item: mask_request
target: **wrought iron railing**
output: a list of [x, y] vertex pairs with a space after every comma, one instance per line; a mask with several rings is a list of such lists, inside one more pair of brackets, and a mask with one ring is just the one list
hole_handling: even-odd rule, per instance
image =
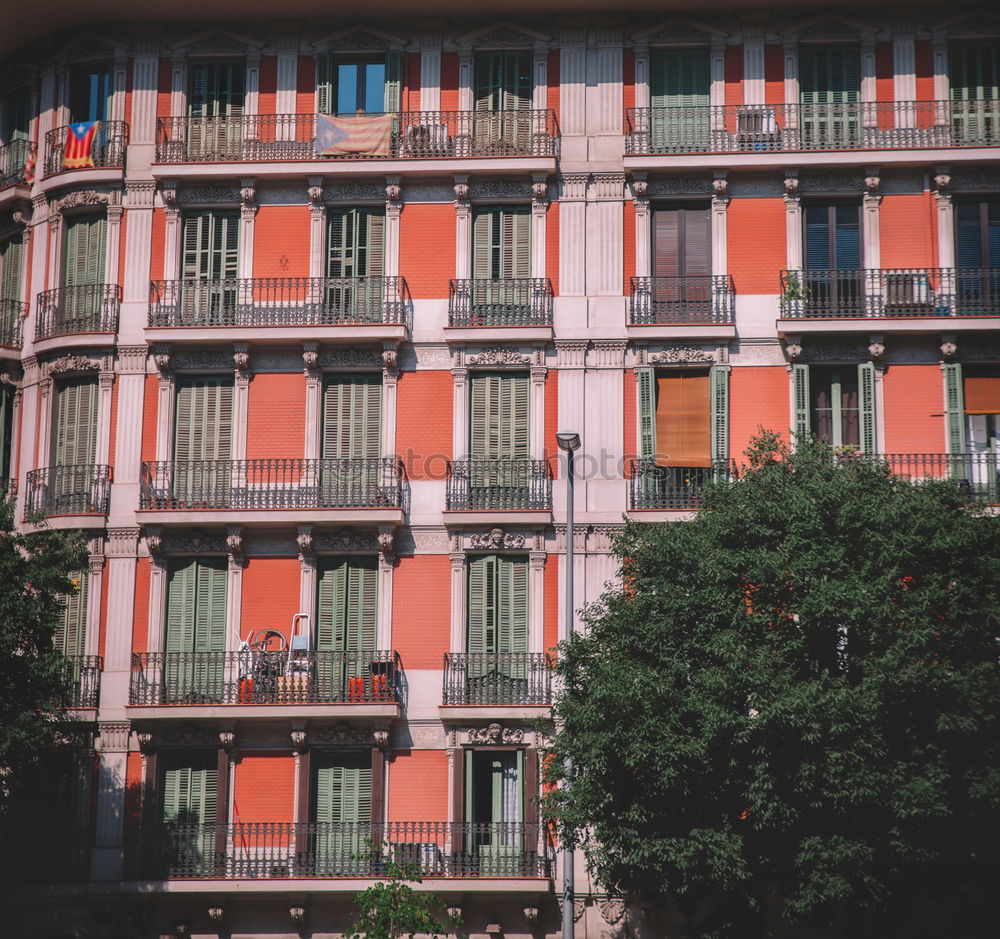
[[709, 466], [694, 467], [667, 466], [658, 464], [652, 459], [630, 460], [629, 475], [629, 510], [682, 510], [699, 508], [703, 487], [710, 482], [723, 482], [732, 478], [735, 466], [729, 461], [721, 461]]
[[[122, 121], [102, 121], [98, 126], [89, 151], [90, 165], [94, 167], [124, 167], [128, 136], [128, 124]], [[44, 175], [48, 176], [65, 171], [64, 158], [66, 153], [69, 130], [69, 126], [62, 126], [48, 132], [45, 137], [45, 148]]]
[[37, 316], [35, 330], [36, 341], [58, 336], [85, 333], [113, 333], [117, 331], [122, 288], [115, 284], [94, 284], [57, 288], [39, 294], [37, 300]]
[[402, 463], [395, 457], [380, 458], [262, 459], [249, 460], [157, 461], [142, 463], [140, 474], [140, 509], [167, 510], [252, 510], [340, 508], [399, 508], [402, 503]]
[[23, 319], [27, 313], [27, 304], [14, 300], [0, 299], [0, 346], [10, 348], [20, 348], [22, 344], [22, 327]]
[[553, 289], [549, 278], [519, 278], [485, 279], [451, 279], [449, 287], [449, 326], [459, 327], [551, 326], [553, 318]]
[[[503, 111], [415, 111], [381, 115], [344, 115], [335, 117], [340, 142], [334, 152], [323, 152], [323, 142], [317, 143], [317, 114], [244, 115], [232, 117], [176, 117], [159, 119], [155, 160], [160, 163], [329, 160], [334, 159], [433, 159], [502, 156], [555, 156], [558, 151], [558, 129], [553, 109]], [[387, 134], [372, 133], [372, 119], [387, 117]], [[363, 132], [351, 138], [351, 121], [359, 118], [367, 123]]]
[[683, 153], [738, 153], [841, 150], [983, 147], [1000, 146], [1000, 99], [983, 100], [798, 103], [788, 104], [629, 108], [625, 115], [626, 154]]
[[65, 708], [94, 708], [98, 707], [101, 674], [103, 667], [102, 656], [72, 655], [65, 657], [65, 671], [69, 692], [64, 703]]
[[835, 451], [834, 457], [842, 466], [859, 461], [884, 463], [893, 475], [917, 483], [932, 481], [954, 481], [968, 502], [987, 505], [1000, 504], [1000, 452], [985, 450], [951, 453], [864, 454], [850, 449]]
[[406, 288], [403, 278], [370, 276], [343, 278], [238, 278], [205, 281], [179, 280], [152, 282], [148, 323], [153, 327], [379, 325], [406, 323]]
[[24, 174], [28, 156], [32, 148], [30, 141], [26, 139], [20, 139], [0, 147], [0, 189], [10, 186], [27, 182]]
[[900, 317], [984, 316], [1000, 314], [1000, 268], [908, 268], [900, 269], [802, 270], [781, 272], [780, 316], [787, 318]]
[[393, 651], [367, 650], [328, 651], [260, 651], [249, 649], [230, 652], [133, 653], [129, 704], [141, 706], [207, 704], [350, 704], [395, 703], [401, 701], [401, 669], [398, 654]]
[[448, 510], [484, 511], [527, 510], [549, 510], [552, 506], [552, 472], [548, 461], [527, 459], [495, 459], [471, 458], [463, 460], [449, 461], [447, 469], [446, 504]]
[[630, 325], [692, 324], [697, 325], [730, 324], [735, 323], [735, 300], [733, 278], [728, 275], [692, 275], [688, 276], [654, 276], [632, 277], [629, 313]]
[[546, 878], [551, 875], [553, 850], [542, 824], [513, 822], [476, 823], [422, 822], [353, 823], [345, 822], [289, 823], [285, 822], [187, 823], [159, 823], [152, 839], [144, 839], [145, 854], [141, 865], [144, 877], [159, 879], [213, 878], [218, 879], [380, 878], [389, 874], [391, 864], [416, 868], [424, 878]]
[[551, 663], [545, 653], [446, 653], [444, 659], [443, 704], [448, 705], [532, 705], [543, 706], [551, 703]]
[[107, 515], [111, 480], [111, 467], [106, 465], [76, 464], [51, 466], [28, 472], [26, 482], [25, 520], [37, 514], [45, 516], [58, 515]]

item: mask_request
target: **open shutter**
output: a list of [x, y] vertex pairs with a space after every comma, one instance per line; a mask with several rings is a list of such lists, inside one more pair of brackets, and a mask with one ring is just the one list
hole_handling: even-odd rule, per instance
[[512, 207], [501, 210], [501, 236], [500, 253], [501, 261], [500, 276], [506, 278], [526, 278], [530, 276], [530, 217], [527, 207]]
[[495, 651], [502, 653], [526, 653], [528, 649], [528, 602], [527, 598], [528, 584], [528, 566], [523, 560], [498, 557], [496, 561], [496, 573], [497, 579], [496, 594], [497, 618]]
[[710, 370], [711, 428], [711, 458], [714, 463], [727, 462], [729, 457], [729, 368], [714, 365]]
[[376, 642], [377, 606], [377, 566], [374, 558], [358, 558], [344, 564], [346, 579], [345, 601], [342, 613], [344, 623], [345, 647], [349, 650], [374, 650]]
[[203, 558], [197, 562], [196, 585], [194, 652], [223, 652], [225, 648], [227, 593], [227, 565], [224, 558]]
[[9, 477], [11, 470], [12, 452], [13, 410], [14, 395], [13, 389], [3, 384], [0, 388], [0, 481], [6, 481]]
[[335, 278], [357, 277], [356, 269], [357, 209], [333, 209], [328, 216], [328, 236], [327, 241], [328, 249], [327, 276]]
[[165, 642], [165, 651], [172, 654], [193, 652], [195, 643], [195, 618], [198, 563], [196, 559], [171, 561], [168, 577]]
[[810, 406], [809, 366], [804, 364], [794, 364], [792, 368], [794, 407], [794, 422], [793, 429], [797, 438], [805, 439], [811, 434]]
[[384, 236], [385, 220], [383, 211], [367, 209], [364, 214], [364, 220], [367, 227], [367, 254], [365, 268], [359, 276], [382, 277], [384, 272]]
[[56, 405], [54, 417], [52, 453], [52, 464], [57, 466], [88, 465], [94, 463], [96, 452], [98, 405], [97, 382], [90, 378], [78, 378], [60, 382], [56, 387]]
[[472, 458], [487, 458], [491, 456], [490, 441], [499, 418], [499, 376], [494, 374], [475, 374], [471, 377], [470, 388], [470, 430], [469, 453]]
[[501, 433], [498, 454], [501, 458], [512, 459], [526, 459], [528, 455], [529, 421], [529, 379], [527, 375], [513, 374], [501, 374], [500, 379], [504, 393], [501, 399]]
[[238, 273], [239, 251], [239, 215], [235, 212], [208, 211], [185, 215], [184, 222], [182, 277], [186, 280], [204, 281], [236, 278]]
[[656, 390], [655, 369], [647, 367], [636, 368], [638, 407], [639, 439], [639, 456], [643, 459], [652, 459], [656, 456], [657, 448], [655, 419], [656, 413]]
[[316, 81], [315, 98], [315, 111], [320, 114], [331, 114], [334, 101], [332, 83], [333, 68], [330, 53], [320, 53], [315, 56]]
[[869, 454], [877, 452], [876, 416], [875, 409], [875, 372], [874, 363], [859, 363], [858, 370], [858, 384], [860, 419], [860, 444], [862, 452]]
[[967, 448], [964, 394], [961, 363], [947, 363], [943, 366], [945, 393], [945, 407], [947, 424], [948, 446], [949, 454], [963, 454]]
[[400, 51], [390, 51], [386, 54], [385, 69], [384, 102], [384, 112], [390, 113], [399, 111], [401, 106], [401, 92], [403, 57]]
[[473, 276], [477, 279], [494, 279], [500, 275], [499, 260], [494, 258], [495, 246], [494, 230], [498, 225], [498, 209], [480, 209], [474, 212], [473, 225]]
[[467, 652], [471, 654], [480, 654], [489, 651], [487, 647], [488, 617], [491, 611], [488, 607], [488, 595], [487, 584], [493, 581], [496, 562], [496, 557], [488, 556], [470, 559], [467, 568]]
[[86, 630], [86, 617], [88, 582], [87, 573], [76, 572], [70, 575], [70, 580], [77, 585], [77, 589], [64, 596], [64, 604], [61, 616], [56, 627], [54, 646], [58, 653], [68, 656], [78, 656], [83, 654]]
[[21, 302], [21, 278], [23, 247], [23, 236], [17, 235], [0, 243], [0, 301], [5, 300]]

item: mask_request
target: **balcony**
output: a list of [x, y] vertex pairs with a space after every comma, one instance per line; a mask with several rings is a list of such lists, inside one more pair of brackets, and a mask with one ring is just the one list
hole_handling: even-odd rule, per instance
[[28, 181], [25, 175], [25, 169], [31, 148], [30, 140], [20, 139], [0, 147], [0, 190], [15, 185], [27, 185]]
[[731, 325], [735, 323], [735, 291], [732, 277], [728, 275], [690, 275], [686, 276], [647, 276], [631, 278], [629, 326], [678, 325]]
[[[233, 117], [176, 117], [159, 119], [155, 161], [162, 164], [221, 162], [285, 162], [353, 160], [432, 160], [488, 157], [554, 157], [558, 151], [558, 132], [554, 110], [548, 109], [498, 112], [484, 111], [423, 111], [388, 114], [345, 115], [334, 117], [343, 136], [336, 153], [318, 153], [317, 114], [244, 115]], [[356, 137], [352, 137], [352, 121], [357, 121]], [[384, 128], [377, 123], [382, 116], [387, 120]]]
[[628, 507], [630, 511], [641, 511], [694, 510], [700, 507], [703, 487], [708, 484], [727, 481], [734, 477], [734, 465], [729, 461], [718, 462], [708, 467], [679, 467], [659, 465], [653, 459], [630, 460], [629, 469]]
[[356, 823], [220, 822], [216, 823], [160, 823], [151, 842], [141, 866], [148, 879], [196, 879], [249, 880], [336, 878], [369, 880], [387, 876], [389, 862], [414, 866], [424, 879], [534, 879], [551, 877], [553, 852], [541, 824], [514, 822], [479, 823], [419, 822]]
[[78, 464], [52, 466], [27, 472], [24, 520], [29, 521], [33, 516], [80, 515], [103, 516], [107, 514], [111, 479], [111, 467], [106, 465]]
[[547, 706], [551, 704], [552, 683], [551, 663], [545, 653], [446, 653], [444, 660], [443, 704], [463, 706]]
[[553, 320], [553, 290], [549, 278], [519, 278], [485, 279], [453, 279], [449, 283], [449, 327], [551, 327]]
[[406, 324], [407, 296], [403, 278], [370, 276], [346, 278], [262, 278], [203, 281], [178, 280], [151, 282], [148, 324], [150, 328], [246, 328], [353, 327], [395, 327], [400, 339]]
[[979, 451], [955, 453], [863, 454], [851, 451], [838, 451], [834, 457], [842, 466], [860, 460], [883, 463], [893, 475], [912, 482], [918, 483], [950, 480], [955, 482], [964, 498], [971, 504], [990, 505], [1000, 504], [1000, 453], [983, 450]]
[[14, 349], [20, 349], [22, 345], [22, 322], [27, 313], [27, 304], [18, 301], [6, 299], [0, 299], [0, 347]]
[[931, 149], [1000, 146], [1000, 100], [968, 101], [843, 102], [831, 103], [707, 106], [627, 109], [625, 117], [626, 155], [722, 153], [756, 154], [773, 152]]
[[1000, 268], [911, 268], [907, 269], [874, 269], [781, 271], [780, 317], [788, 319], [807, 319], [963, 317], [1000, 316]]
[[45, 135], [45, 157], [43, 169], [43, 175], [47, 177], [70, 169], [97, 168], [124, 168], [128, 139], [128, 125], [121, 121], [101, 121], [98, 126], [89, 151], [90, 162], [87, 167], [66, 167], [64, 163], [70, 131], [68, 125], [56, 128]]
[[198, 461], [155, 461], [142, 463], [140, 474], [140, 509], [176, 512], [297, 510], [310, 509], [400, 509], [402, 505], [402, 463], [395, 457], [375, 458], [270, 459]]
[[98, 707], [100, 688], [100, 680], [103, 667], [103, 660], [101, 656], [74, 655], [67, 656], [64, 667], [68, 692], [62, 706], [69, 709], [91, 709]]
[[547, 460], [470, 458], [463, 460], [449, 461], [447, 469], [446, 506], [448, 511], [469, 512], [517, 512], [552, 511], [552, 471]]
[[35, 342], [70, 335], [101, 333], [114, 334], [117, 330], [121, 291], [120, 286], [113, 284], [95, 284], [56, 288], [39, 294], [37, 300], [37, 318], [35, 328]]
[[259, 651], [248, 649], [235, 652], [133, 653], [129, 700], [131, 706], [241, 705], [304, 705], [327, 704], [364, 705], [399, 704], [401, 700], [401, 669], [398, 655], [393, 651]]

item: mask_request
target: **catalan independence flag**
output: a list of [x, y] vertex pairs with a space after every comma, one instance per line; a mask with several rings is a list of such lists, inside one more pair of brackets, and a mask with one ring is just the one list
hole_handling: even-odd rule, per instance
[[394, 114], [372, 116], [336, 117], [320, 114], [316, 114], [315, 155], [363, 154], [387, 157], [390, 153], [392, 127]]
[[93, 145], [101, 121], [91, 121], [89, 122], [79, 122], [69, 125], [63, 160], [63, 167], [69, 169], [95, 166], [92, 151]]

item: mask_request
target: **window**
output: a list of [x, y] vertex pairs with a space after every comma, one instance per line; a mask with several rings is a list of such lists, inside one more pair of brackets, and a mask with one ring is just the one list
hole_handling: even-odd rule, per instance
[[239, 272], [239, 212], [210, 210], [185, 215], [183, 221], [183, 237], [181, 311], [182, 323], [186, 325], [224, 325], [234, 322], [238, 292], [236, 280]]
[[374, 373], [356, 373], [331, 376], [324, 385], [321, 448], [320, 489], [320, 504], [325, 507], [368, 505], [377, 504], [381, 481], [381, 416], [382, 396], [381, 375]]
[[874, 453], [876, 447], [874, 366], [869, 362], [854, 366], [820, 367], [799, 364], [793, 367], [796, 420], [795, 425], [796, 433], [801, 436], [815, 435], [819, 439], [834, 447], [849, 446], [858, 448], [867, 453]]
[[465, 847], [469, 862], [480, 876], [523, 876], [531, 870], [530, 852], [536, 850], [535, 811], [532, 801], [537, 785], [536, 757], [532, 751], [516, 750], [470, 750], [465, 751], [464, 780], [465, 784], [464, 803], [466, 828]]
[[957, 363], [948, 363], [945, 367], [946, 393], [946, 408], [948, 420], [949, 452], [954, 453], [991, 454], [995, 459], [1000, 453], [998, 445], [998, 433], [1000, 429], [1000, 366], [992, 365], [979, 366]]
[[384, 234], [385, 226], [384, 210], [370, 208], [332, 209], [328, 215], [327, 236], [327, 277], [334, 281], [327, 285], [327, 307], [335, 322], [381, 322], [383, 315]]
[[6, 497], [13, 469], [12, 464], [12, 451], [14, 392], [10, 386], [0, 384], [0, 486]]
[[804, 283], [806, 310], [816, 313], [859, 315], [864, 313], [864, 295], [862, 274], [860, 208], [857, 204], [845, 203], [808, 204], [803, 207], [804, 245]]
[[1000, 135], [1000, 42], [957, 42], [949, 48], [949, 68], [950, 96], [952, 103], [952, 127], [955, 144], [995, 143]]
[[957, 292], [956, 303], [959, 311], [967, 315], [995, 313], [1000, 310], [1000, 199], [994, 198], [954, 202], [956, 264], [958, 268], [956, 288]]
[[111, 102], [113, 91], [110, 63], [94, 63], [89, 65], [76, 67], [71, 70], [69, 81], [69, 111], [70, 123], [108, 120], [111, 113]]
[[87, 573], [75, 572], [69, 575], [74, 588], [70, 593], [63, 596], [63, 608], [55, 630], [54, 643], [56, 651], [67, 657], [83, 656], [85, 647], [88, 585]]
[[856, 146], [861, 142], [859, 49], [852, 45], [820, 45], [804, 44], [799, 49], [799, 79], [801, 114], [801, 132], [804, 145], [809, 149], [836, 149]]
[[30, 148], [30, 131], [32, 94], [29, 86], [22, 86], [0, 97], [0, 187], [19, 180]]
[[23, 253], [23, 239], [20, 234], [0, 242], [0, 345], [16, 345], [19, 337], [22, 296], [21, 285], [21, 277]]
[[161, 794], [160, 819], [162, 823], [165, 849], [166, 876], [175, 872], [185, 876], [214, 876], [217, 841], [215, 826], [219, 815], [220, 780], [215, 753], [201, 757], [167, 760], [161, 775]]
[[368, 751], [351, 751], [333, 752], [315, 751], [312, 802], [315, 827], [315, 874], [319, 876], [370, 876], [372, 823], [377, 820], [373, 816], [373, 755]]
[[481, 53], [477, 54], [475, 60], [475, 109], [495, 112], [529, 110], [532, 104], [532, 55], [527, 52], [512, 51]]
[[687, 468], [709, 467], [714, 463], [728, 458], [728, 375], [724, 368], [715, 367], [706, 369], [657, 370], [652, 368], [638, 369], [639, 396], [640, 457], [668, 467]]
[[317, 56], [316, 110], [322, 114], [339, 114], [348, 116], [359, 113], [390, 113], [400, 110], [401, 96], [402, 55], [394, 50], [382, 56], [357, 56], [328, 53]]
[[188, 160], [238, 159], [241, 155], [243, 134], [242, 119], [244, 110], [246, 63], [244, 59], [211, 59], [192, 61], [189, 65], [188, 104]]
[[63, 321], [60, 331], [83, 332], [100, 326], [104, 304], [105, 258], [107, 239], [106, 217], [102, 214], [73, 215], [67, 220], [64, 237], [62, 279], [63, 294], [59, 315]]
[[655, 312], [675, 310], [680, 306], [684, 314], [693, 315], [701, 311], [708, 316], [712, 309], [711, 276], [711, 220], [708, 206], [676, 206], [654, 208], [652, 219], [652, 272], [654, 279], [651, 300]]
[[697, 49], [655, 49], [650, 55], [651, 142], [655, 148], [671, 147], [696, 150], [707, 148], [711, 124], [709, 118], [710, 92], [709, 50]]
[[364, 701], [385, 699], [387, 676], [379, 663], [374, 663], [370, 654], [376, 649], [378, 568], [375, 557], [329, 558], [323, 560], [318, 571], [318, 593], [316, 634], [318, 699], [324, 701]]
[[102, 487], [95, 469], [98, 410], [98, 386], [95, 378], [77, 378], [58, 382], [55, 387], [55, 398], [53, 406], [49, 489], [47, 496], [47, 511], [51, 514], [70, 514], [94, 512]]
[[473, 269], [475, 278], [489, 280], [530, 277], [530, 213], [527, 206], [505, 206], [501, 207], [476, 207], [473, 217]]
[[200, 506], [223, 508], [229, 504], [232, 482], [231, 467], [233, 379], [227, 375], [183, 376], [176, 380], [174, 440], [173, 497], [178, 508], [190, 508]]

